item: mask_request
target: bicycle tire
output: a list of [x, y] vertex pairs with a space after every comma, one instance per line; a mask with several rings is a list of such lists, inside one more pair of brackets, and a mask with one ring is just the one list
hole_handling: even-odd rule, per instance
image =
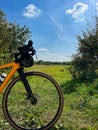
[[[31, 108], [27, 105], [31, 105], [27, 98], [26, 97], [26, 91], [22, 84], [20, 76], [19, 76], [12, 80], [13, 81], [9, 84], [4, 93], [2, 104], [3, 110], [4, 115], [11, 126], [17, 130], [48, 130], [56, 123], [60, 116], [62, 112], [63, 108], [63, 95], [61, 90], [57, 82], [50, 76], [44, 73], [40, 72], [36, 72], [32, 71], [33, 72], [26, 72], [25, 74], [27, 79], [31, 86], [31, 84], [32, 84], [33, 90], [33, 92], [38, 100], [36, 105], [31, 106]], [[32, 81], [31, 79], [32, 77]], [[42, 100], [41, 98], [42, 96]], [[40, 106], [41, 104], [41, 108]], [[32, 83], [33, 82], [33, 85]], [[24, 113], [25, 112], [27, 113]]]

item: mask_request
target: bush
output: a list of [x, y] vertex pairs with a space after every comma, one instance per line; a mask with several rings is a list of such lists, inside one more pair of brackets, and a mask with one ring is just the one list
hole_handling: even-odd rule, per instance
[[87, 81], [91, 82], [95, 79], [97, 74], [96, 73], [96, 69], [98, 65], [98, 17], [95, 17], [96, 23], [95, 21], [95, 26], [91, 28], [89, 25], [87, 31], [83, 32], [82, 36], [79, 36], [77, 37], [78, 41], [78, 51], [77, 49], [78, 53], [74, 55], [73, 56], [72, 65], [70, 69], [70, 73], [72, 74], [72, 77], [77, 79], [78, 78], [82, 80], [83, 81], [87, 80]]

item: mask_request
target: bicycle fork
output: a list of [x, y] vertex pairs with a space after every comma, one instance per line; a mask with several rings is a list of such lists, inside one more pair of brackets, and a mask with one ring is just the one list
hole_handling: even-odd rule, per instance
[[27, 98], [25, 99], [30, 99], [31, 100], [31, 104], [34, 105], [37, 103], [37, 99], [36, 98], [32, 92], [31, 88], [26, 78], [25, 74], [23, 70], [23, 68], [20, 68], [16, 71], [18, 71], [19, 75], [20, 76], [25, 88], [27, 92]]

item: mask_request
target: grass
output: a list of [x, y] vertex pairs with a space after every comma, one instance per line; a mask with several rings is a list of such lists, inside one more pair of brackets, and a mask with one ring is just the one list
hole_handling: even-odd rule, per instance
[[[40, 66], [36, 65], [32, 67], [34, 68], [26, 68], [26, 72], [28, 70], [34, 69], [33, 70], [44, 72], [52, 76], [60, 85], [62, 89], [64, 96], [64, 108], [62, 114], [60, 118], [53, 128], [50, 129], [52, 130], [98, 130], [98, 80], [96, 79], [92, 84], [82, 83], [81, 83], [77, 81], [73, 81], [71, 78], [71, 76], [67, 70], [68, 66], [56, 65], [47, 65], [49, 66], [42, 65]], [[0, 104], [0, 130], [13, 130], [9, 125], [7, 121], [4, 118], [2, 114], [2, 108]], [[0, 97], [0, 102], [2, 98], [2, 94]], [[41, 111], [40, 109], [39, 111]]]

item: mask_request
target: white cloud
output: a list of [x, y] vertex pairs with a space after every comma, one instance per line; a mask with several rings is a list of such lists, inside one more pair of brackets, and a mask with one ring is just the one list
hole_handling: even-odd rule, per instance
[[55, 30], [57, 37], [55, 39], [55, 41], [59, 42], [57, 43], [61, 42], [59, 43], [63, 42], [61, 43], [66, 42], [66, 38], [67, 40], [66, 36], [67, 38], [66, 33], [65, 29], [66, 31], [64, 24], [59, 22], [56, 17], [55, 15], [51, 15], [51, 19], [54, 26], [56, 27], [56, 32]]
[[40, 52], [36, 54], [38, 54], [37, 57], [38, 55], [38, 60], [49, 61], [56, 61], [61, 62], [66, 61], [70, 61], [71, 59], [69, 56], [68, 58], [68, 54], [64, 53], [54, 53], [49, 51], [47, 52], [42, 53]]
[[46, 48], [39, 48], [38, 51], [43, 52], [47, 52], [49, 50]]
[[85, 19], [80, 17], [88, 8], [88, 5], [80, 2], [78, 3], [77, 3], [72, 7], [74, 8], [66, 10], [66, 14], [71, 14], [73, 18], [77, 21], [83, 21]]
[[30, 18], [38, 17], [41, 13], [42, 11], [33, 4], [29, 4], [26, 8], [25, 6], [25, 11], [23, 12], [23, 16]]
[[96, 4], [96, 9], [98, 14], [98, 1]]

